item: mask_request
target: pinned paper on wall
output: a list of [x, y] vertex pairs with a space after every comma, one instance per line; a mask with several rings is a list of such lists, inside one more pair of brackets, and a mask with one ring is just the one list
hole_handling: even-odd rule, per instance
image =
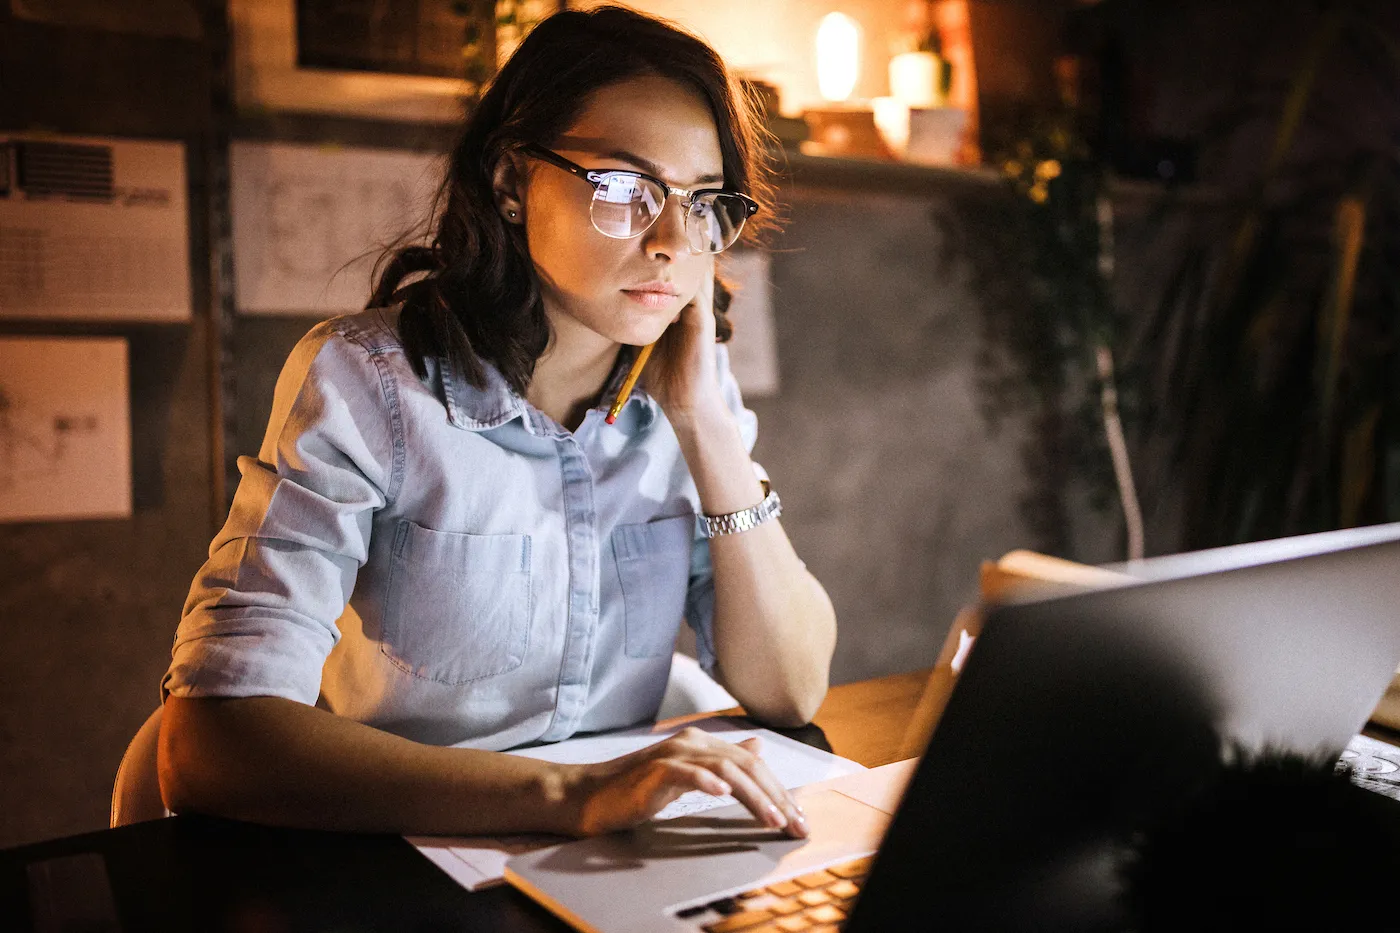
[[733, 295], [729, 315], [734, 326], [734, 335], [728, 345], [731, 369], [744, 396], [748, 398], [777, 395], [779, 388], [779, 375], [770, 281], [770, 261], [767, 253], [750, 249], [733, 249], [720, 254], [720, 270]]
[[120, 338], [0, 338], [0, 522], [42, 521], [129, 517], [132, 512], [131, 453], [127, 341]]
[[237, 141], [230, 146], [231, 204], [237, 310], [245, 314], [329, 316], [363, 309], [370, 294], [372, 271], [383, 248], [427, 220], [443, 169], [442, 157], [424, 153], [347, 147], [329, 147]]
[[27, 133], [0, 133], [0, 319], [159, 322], [189, 321], [192, 311], [185, 145], [179, 142]]

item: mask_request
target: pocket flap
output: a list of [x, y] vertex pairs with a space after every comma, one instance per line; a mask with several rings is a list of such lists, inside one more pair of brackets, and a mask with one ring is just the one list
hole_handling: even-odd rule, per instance
[[693, 542], [696, 528], [696, 521], [693, 513], [644, 523], [618, 526], [612, 536], [615, 557], [619, 562], [644, 558], [657, 553], [688, 552]]

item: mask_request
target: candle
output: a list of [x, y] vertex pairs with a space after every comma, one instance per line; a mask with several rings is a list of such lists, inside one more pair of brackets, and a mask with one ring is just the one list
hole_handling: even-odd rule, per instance
[[889, 81], [892, 96], [910, 108], [930, 108], [942, 105], [938, 91], [938, 78], [940, 67], [938, 56], [931, 52], [906, 52], [894, 56], [889, 63]]

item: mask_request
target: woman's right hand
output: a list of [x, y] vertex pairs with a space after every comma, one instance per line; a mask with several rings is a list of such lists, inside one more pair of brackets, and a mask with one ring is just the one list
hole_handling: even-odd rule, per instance
[[566, 780], [574, 834], [588, 836], [633, 827], [647, 821], [681, 795], [696, 790], [716, 796], [731, 794], [762, 823], [800, 839], [808, 834], [804, 813], [758, 755], [760, 739], [754, 737], [739, 743], [726, 742], [692, 726], [646, 748], [606, 762], [572, 766]]

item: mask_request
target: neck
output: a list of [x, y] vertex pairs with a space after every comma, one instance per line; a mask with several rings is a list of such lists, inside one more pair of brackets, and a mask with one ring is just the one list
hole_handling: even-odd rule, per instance
[[526, 395], [527, 401], [570, 431], [578, 427], [588, 409], [594, 406], [603, 387], [616, 362], [621, 345], [602, 337], [565, 315], [547, 312], [551, 332], [550, 343], [537, 362]]

